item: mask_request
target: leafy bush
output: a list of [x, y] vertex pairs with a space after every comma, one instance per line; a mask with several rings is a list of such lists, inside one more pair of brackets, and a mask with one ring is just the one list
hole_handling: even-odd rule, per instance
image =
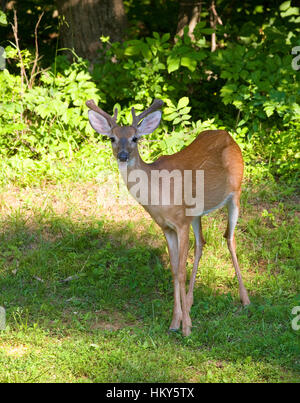
[[[131, 124], [131, 106], [138, 111], [142, 110], [156, 98], [164, 99], [164, 116], [161, 126], [140, 145], [145, 160], [152, 160], [162, 154], [174, 153], [189, 144], [202, 129], [226, 129], [236, 138], [242, 149], [247, 163], [253, 166], [260, 165], [262, 172], [269, 171], [273, 174], [293, 178], [299, 169], [299, 121], [300, 113], [298, 72], [291, 68], [291, 49], [300, 43], [291, 27], [296, 20], [296, 8], [287, 7], [286, 2], [281, 5], [275, 18], [270, 18], [261, 28], [249, 21], [240, 28], [239, 36], [234, 40], [221, 41], [223, 47], [212, 54], [207, 38], [214, 31], [206, 26], [205, 19], [195, 27], [193, 41], [185, 28], [183, 37], [173, 41], [169, 32], [123, 42], [110, 43], [108, 37], [101, 37], [103, 48], [99, 56], [99, 63], [92, 67], [85, 61], [76, 56], [72, 64], [63, 56], [56, 56], [51, 68], [42, 71], [36, 76], [34, 85], [28, 85], [23, 75], [11, 73], [21, 67], [17, 48], [10, 46], [6, 48], [9, 70], [0, 71], [0, 154], [9, 157], [17, 155], [33, 159], [43, 159], [46, 154], [63, 158], [85, 147], [88, 142], [101, 144], [102, 139], [93, 131], [88, 122], [85, 101], [91, 97], [110, 113], [117, 106], [120, 124]], [[30, 77], [34, 56], [28, 49], [20, 50], [25, 70]], [[219, 37], [233, 29], [227, 24], [216, 31]]]
[[251, 34], [252, 41], [247, 44], [235, 44], [229, 47], [224, 51], [219, 51], [215, 62], [221, 67], [221, 78], [225, 79], [226, 83], [221, 90], [221, 95], [225, 105], [232, 103], [240, 112], [239, 128], [246, 125], [250, 134], [262, 129], [269, 129], [275, 126], [281, 130], [292, 121], [296, 121], [300, 116], [300, 108], [299, 104], [300, 86], [296, 76], [297, 72], [291, 68], [292, 61], [291, 48], [300, 43], [295, 36], [288, 38], [288, 33], [275, 27], [267, 27], [261, 35], [257, 30]]
[[217, 54], [215, 60], [220, 69], [220, 76], [226, 81], [221, 90], [221, 96], [225, 105], [232, 104], [237, 108], [238, 112], [235, 124], [238, 137], [244, 142], [251, 141], [256, 147], [256, 151], [263, 149], [264, 158], [273, 172], [282, 175], [298, 172], [300, 165], [299, 157], [300, 105], [300, 86], [297, 77], [298, 72], [292, 69], [292, 48], [300, 44], [296, 34], [290, 31], [283, 25], [274, 26], [272, 21], [260, 31], [253, 25], [247, 23], [247, 27], [242, 27], [242, 34], [247, 31], [247, 36], [242, 36], [240, 43], [230, 44], [226, 50], [220, 50]]
[[[136, 102], [145, 105], [150, 103], [153, 98], [161, 98], [166, 102], [170, 102], [175, 105], [181, 97], [195, 93], [200, 90], [202, 82], [206, 81], [208, 76], [207, 67], [210, 53], [205, 47], [205, 41], [192, 41], [185, 30], [184, 38], [178, 38], [174, 44], [170, 40], [170, 34], [161, 35], [154, 33], [152, 37], [121, 42], [109, 43], [109, 38], [101, 38], [105, 46], [101, 55], [101, 63], [95, 67], [93, 76], [101, 90], [105, 93], [109, 107], [112, 108], [117, 99], [122, 105]], [[205, 28], [198, 28], [200, 38], [202, 32]]]
[[[10, 74], [8, 70], [0, 71], [0, 94], [2, 101], [0, 108], [0, 154], [9, 156], [19, 153], [31, 157], [36, 158], [45, 153], [56, 153], [60, 155], [65, 155], [71, 151], [79, 148], [85, 137], [92, 137], [94, 133], [88, 122], [84, 105], [87, 98], [93, 98], [98, 102], [101, 97], [84, 62], [69, 64], [64, 57], [58, 56], [52, 70], [43, 72], [40, 77], [39, 84], [30, 88], [21, 83], [21, 77]], [[16, 55], [11, 48], [6, 48], [7, 57]]]

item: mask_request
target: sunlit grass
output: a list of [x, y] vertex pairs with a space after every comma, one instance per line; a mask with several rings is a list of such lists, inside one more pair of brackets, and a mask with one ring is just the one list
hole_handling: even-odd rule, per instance
[[[299, 331], [291, 329], [292, 308], [299, 305], [299, 206], [294, 192], [281, 185], [266, 182], [258, 186], [245, 181], [241, 215], [236, 233], [238, 254], [244, 279], [253, 304], [244, 310], [239, 302], [237, 282], [223, 235], [226, 227], [226, 212], [215, 212], [203, 220], [204, 236], [207, 241], [200, 264], [191, 315], [193, 323], [192, 335], [187, 338], [167, 332], [172, 312], [172, 283], [165, 240], [160, 230], [140, 206], [115, 206], [113, 199], [104, 207], [97, 203], [98, 184], [88, 172], [86, 181], [82, 172], [80, 181], [75, 181], [70, 172], [69, 180], [61, 181], [55, 176], [51, 184], [36, 176], [35, 186], [29, 186], [26, 171], [21, 182], [3, 185], [0, 201], [1, 215], [0, 250], [0, 305], [7, 309], [7, 329], [0, 332], [0, 382], [282, 382], [299, 381], [300, 360]], [[190, 273], [193, 260], [193, 239], [191, 234], [188, 268]]]

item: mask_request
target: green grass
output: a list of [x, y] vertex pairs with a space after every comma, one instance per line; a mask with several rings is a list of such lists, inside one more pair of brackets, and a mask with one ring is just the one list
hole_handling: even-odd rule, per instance
[[[47, 182], [48, 176], [40, 173], [41, 165], [35, 165], [33, 170], [19, 169], [20, 176], [6, 180], [2, 172], [0, 250], [0, 306], [6, 307], [7, 329], [0, 332], [0, 382], [300, 382], [300, 332], [292, 329], [292, 308], [300, 305], [299, 282], [299, 205], [292, 185], [287, 186], [268, 181], [257, 184], [245, 180], [241, 216], [236, 233], [239, 260], [252, 304], [244, 310], [239, 303], [237, 282], [223, 235], [226, 224], [226, 214], [221, 211], [204, 218], [204, 236], [207, 242], [200, 264], [191, 315], [193, 323], [192, 336], [185, 338], [179, 333], [167, 333], [172, 313], [172, 283], [165, 241], [160, 230], [140, 207], [113, 206], [102, 207], [97, 204], [98, 184], [90, 178], [97, 175], [96, 158], [89, 166], [80, 159], [72, 162], [72, 170], [57, 168], [53, 170], [52, 185]], [[187, 268], [190, 273], [193, 259], [193, 236]]]

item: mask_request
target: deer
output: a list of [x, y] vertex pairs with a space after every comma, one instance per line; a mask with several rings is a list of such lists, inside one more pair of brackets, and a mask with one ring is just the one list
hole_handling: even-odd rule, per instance
[[[156, 203], [141, 204], [163, 231], [167, 243], [173, 282], [173, 313], [169, 331], [179, 331], [182, 325], [182, 336], [189, 336], [192, 328], [190, 313], [193, 302], [193, 294], [198, 267], [205, 241], [203, 236], [201, 218], [213, 211], [226, 206], [228, 211], [227, 229], [224, 234], [238, 281], [240, 299], [244, 307], [251, 304], [244, 284], [236, 253], [236, 245], [234, 233], [239, 214], [240, 206], [241, 185], [243, 177], [244, 164], [241, 149], [226, 130], [206, 130], [199, 133], [193, 142], [178, 152], [171, 155], [163, 155], [151, 163], [144, 162], [139, 153], [138, 144], [140, 138], [154, 132], [160, 123], [162, 115], [161, 108], [164, 104], [163, 100], [155, 99], [151, 106], [136, 116], [135, 108], [131, 108], [132, 124], [128, 126], [118, 126], [117, 121], [118, 109], [114, 110], [113, 116], [105, 112], [91, 100], [87, 100], [89, 122], [93, 129], [101, 135], [109, 137], [112, 147], [113, 155], [117, 160], [119, 168], [129, 192], [139, 201], [132, 189], [134, 182], [129, 176], [135, 172], [142, 172], [141, 180], [145, 185], [145, 189], [151, 192], [154, 183], [150, 180], [155, 172], [165, 172], [169, 173], [175, 171], [180, 174], [187, 172], [203, 172], [202, 195], [202, 208], [186, 211], [190, 205], [185, 200], [180, 203], [173, 201], [184, 192], [181, 185], [177, 191], [174, 176], [173, 187], [164, 186], [160, 182], [154, 193]], [[194, 261], [189, 281], [188, 291], [186, 286], [187, 274], [186, 266], [189, 249], [189, 239], [190, 225], [195, 236]], [[190, 178], [192, 190], [196, 190], [197, 182], [194, 174]], [[162, 199], [167, 191], [171, 192], [169, 203], [163, 203]], [[127, 181], [122, 173], [126, 167]]]

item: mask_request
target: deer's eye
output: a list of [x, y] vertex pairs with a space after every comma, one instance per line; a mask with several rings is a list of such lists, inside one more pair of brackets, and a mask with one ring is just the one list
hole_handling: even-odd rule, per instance
[[132, 139], [132, 141], [136, 143], [138, 140], [138, 139], [135, 135]]
[[115, 141], [115, 138], [114, 137], [110, 137], [111, 144], [112, 143], [116, 142]]

